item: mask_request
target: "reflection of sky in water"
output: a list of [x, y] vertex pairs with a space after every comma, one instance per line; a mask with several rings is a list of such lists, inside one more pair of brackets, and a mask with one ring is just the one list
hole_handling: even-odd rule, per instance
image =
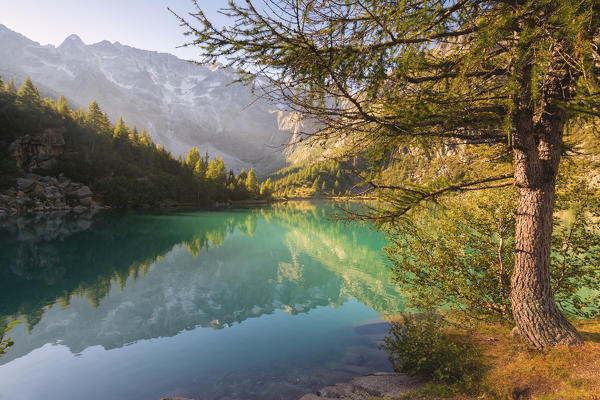
[[379, 254], [384, 241], [378, 234], [356, 226], [342, 226], [324, 219], [328, 206], [277, 206], [260, 210], [145, 216], [133, 214], [100, 217], [89, 229], [75, 229], [59, 238], [29, 234], [24, 241], [24, 232], [5, 234], [13, 248], [4, 257], [11, 270], [2, 272], [3, 288], [17, 287], [12, 300], [0, 301], [5, 320], [24, 314], [31, 331], [23, 323], [10, 332], [16, 344], [0, 362], [0, 399], [149, 399], [169, 395], [203, 398], [295, 398], [301, 393], [359, 373], [389, 368], [384, 354], [376, 350], [376, 343], [385, 331], [383, 323], [370, 330], [361, 326], [376, 319], [383, 310], [400, 311], [402, 305]]

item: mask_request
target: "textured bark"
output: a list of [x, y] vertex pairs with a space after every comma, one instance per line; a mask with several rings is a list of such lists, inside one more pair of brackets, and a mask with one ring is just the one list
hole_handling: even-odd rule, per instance
[[515, 133], [513, 147], [515, 158], [515, 183], [518, 189], [518, 203], [516, 223], [515, 250], [515, 265], [511, 283], [511, 300], [513, 315], [521, 337], [531, 345], [537, 348], [543, 348], [557, 345], [575, 345], [583, 343], [581, 337], [557, 307], [552, 291], [550, 279], [550, 257], [556, 178], [562, 149], [563, 131], [567, 116], [565, 111], [553, 104], [552, 100], [565, 95], [568, 76], [564, 73], [550, 71], [549, 76], [542, 91], [544, 101], [541, 105], [542, 113], [535, 121], [531, 93], [531, 66], [525, 68], [520, 85], [522, 89], [517, 104], [517, 112], [515, 116]]

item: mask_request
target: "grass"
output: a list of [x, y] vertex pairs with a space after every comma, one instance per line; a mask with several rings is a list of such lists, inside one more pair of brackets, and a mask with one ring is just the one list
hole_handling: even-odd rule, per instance
[[442, 398], [461, 399], [538, 399], [542, 400], [577, 399], [600, 400], [600, 321], [589, 321], [576, 324], [586, 343], [582, 346], [571, 348], [564, 346], [543, 350], [536, 350], [529, 348], [519, 340], [512, 337], [508, 327], [496, 325], [485, 325], [469, 332], [457, 332], [457, 340], [475, 347], [480, 350], [484, 366], [483, 377], [470, 393], [461, 392], [460, 385], [429, 384], [422, 392], [405, 397], [407, 399], [438, 399]]

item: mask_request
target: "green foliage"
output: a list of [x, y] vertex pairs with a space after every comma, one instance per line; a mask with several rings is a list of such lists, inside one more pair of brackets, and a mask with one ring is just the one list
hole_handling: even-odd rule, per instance
[[[391, 222], [417, 204], [468, 188], [479, 188], [480, 179], [509, 184], [516, 133], [527, 134], [518, 121], [529, 120], [525, 126], [540, 128], [538, 116], [547, 116], [554, 121], [578, 118], [591, 122], [598, 116], [600, 93], [597, 37], [600, 33], [600, 22], [595, 1], [530, 0], [515, 2], [475, 1], [355, 1], [285, 2], [265, 0], [266, 6], [260, 7], [250, 1], [229, 1], [222, 11], [231, 23], [213, 24], [199, 8], [188, 19], [180, 18], [207, 63], [224, 61], [238, 70], [240, 81], [253, 85], [268, 79], [273, 89], [264, 94], [275, 102], [285, 104], [308, 120], [319, 121], [320, 129], [312, 135], [324, 154], [330, 150], [326, 145], [340, 146], [340, 157], [360, 156], [369, 162], [362, 179], [381, 188], [377, 193], [386, 203], [364, 216], [379, 222]], [[469, 174], [453, 173], [452, 165], [440, 165], [439, 174], [416, 186], [414, 177], [406, 171], [406, 179], [397, 179], [394, 185], [387, 185], [382, 174], [400, 158], [414, 158], [413, 151], [420, 150], [433, 155], [460, 151], [466, 145], [480, 150], [478, 159], [484, 167]], [[299, 186], [289, 182], [279, 192], [295, 191]]]
[[250, 194], [254, 198], [258, 197], [260, 189], [256, 175], [253, 169], [251, 169], [248, 174], [245, 184], [246, 185], [246, 189]]
[[70, 117], [70, 116], [72, 112], [64, 95], [60, 95], [56, 105], [58, 113], [65, 118]]
[[2, 333], [0, 336], [0, 356], [1, 356], [6, 353], [7, 350], [14, 345], [14, 342], [8, 337], [6, 337], [7, 333], [14, 328], [15, 325], [20, 323], [22, 322], [18, 320], [14, 320], [16, 321], [11, 322], [7, 327], [3, 329]]
[[292, 193], [305, 193], [309, 190], [314, 193], [317, 192], [324, 195], [336, 195], [352, 188], [358, 181], [350, 175], [350, 163], [330, 160], [312, 164], [298, 165], [287, 167], [271, 175], [272, 191], [275, 196], [282, 197], [284, 196], [293, 197]]
[[[207, 166], [203, 160], [198, 159], [198, 160], [195, 165], [194, 170], [194, 176], [198, 179], [204, 179], [206, 174], [207, 168]], [[187, 161], [187, 156], [186, 159]]]
[[383, 348], [387, 351], [395, 371], [412, 376], [419, 375], [442, 383], [459, 383], [466, 388], [474, 387], [482, 376], [482, 366], [478, 350], [466, 344], [461, 344], [449, 332], [448, 328], [441, 318], [431, 315], [418, 316], [408, 315], [403, 317], [401, 323], [393, 323], [390, 329], [390, 335], [384, 338]]
[[129, 137], [130, 132], [129, 129], [125, 124], [122, 117], [121, 115], [114, 129], [113, 134], [113, 138], [119, 140], [127, 140]]
[[7, 86], [8, 91], [15, 94], [17, 93], [17, 89], [13, 79], [11, 78]]
[[260, 196], [266, 199], [268, 199], [272, 197], [273, 191], [273, 184], [271, 180], [271, 178], [267, 178], [267, 180], [261, 184], [260, 189]]
[[101, 110], [97, 102], [94, 100], [89, 104], [87, 112], [85, 115], [85, 124], [91, 131], [106, 135], [112, 134], [111, 130], [110, 123], [106, 115]]
[[208, 204], [215, 201], [239, 200], [258, 196], [258, 184], [255, 174], [250, 192], [244, 185], [227, 189], [226, 170], [223, 160], [219, 158], [209, 162], [207, 153], [202, 160], [196, 147], [187, 154], [185, 162], [178, 161], [162, 146], [157, 146], [144, 128], [139, 134], [136, 127], [131, 131], [121, 116], [114, 127], [96, 101], [91, 102], [86, 113], [71, 110], [64, 96], [60, 97], [56, 104], [50, 99], [41, 100], [33, 83], [28, 78], [16, 94], [8, 86], [0, 85], [0, 190], [12, 186], [16, 177], [21, 174], [8, 150], [10, 143], [27, 134], [36, 135], [51, 127], [64, 128], [66, 145], [64, 153], [58, 157], [58, 165], [51, 171], [44, 171], [57, 175], [61, 173], [74, 180], [89, 185], [105, 204], [117, 207], [155, 206], [167, 201], [173, 201], [197, 204]]
[[195, 168], [200, 160], [200, 155], [197, 147], [192, 147], [189, 151], [185, 158], [185, 164], [187, 165]]
[[207, 167], [206, 178], [219, 185], [226, 185], [227, 171], [224, 163], [221, 158], [218, 157], [213, 160], [209, 162]]
[[38, 91], [37, 87], [34, 85], [29, 76], [28, 76], [24, 82], [22, 86], [18, 91], [17, 94], [19, 101], [26, 105], [33, 107], [38, 107], [41, 103], [41, 98]]
[[[516, 196], [513, 190], [497, 189], [478, 193], [466, 193], [455, 198], [445, 199], [439, 206], [414, 210], [410, 217], [398, 222], [390, 231], [391, 245], [386, 248], [388, 257], [393, 264], [394, 278], [407, 294], [407, 301], [416, 308], [427, 310], [447, 307], [462, 311], [465, 318], [474, 319], [484, 316], [512, 320], [510, 300], [510, 279], [513, 270], [515, 253], [515, 241]], [[597, 289], [600, 285], [600, 233], [594, 207], [598, 201], [585, 187], [575, 184], [560, 196], [569, 200], [560, 204], [568, 209], [561, 218], [556, 218], [552, 241], [551, 281], [556, 300], [563, 312], [574, 316], [592, 318], [600, 312], [600, 300], [597, 295]]]

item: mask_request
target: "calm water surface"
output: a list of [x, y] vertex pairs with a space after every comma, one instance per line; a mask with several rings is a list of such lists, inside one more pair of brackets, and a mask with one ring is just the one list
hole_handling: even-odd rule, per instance
[[334, 209], [331, 204], [301, 202], [254, 209], [207, 212], [143, 213], [105, 213], [86, 219], [59, 217], [35, 221], [26, 219], [0, 224], [0, 325], [18, 319], [24, 321], [10, 333], [16, 344], [0, 361], [0, 400], [145, 400], [173, 396], [201, 399], [295, 399], [300, 395], [352, 376], [376, 370], [391, 370], [385, 354], [376, 347], [388, 328], [380, 316], [403, 311], [403, 301], [392, 283], [380, 249], [386, 244], [382, 235], [355, 224], [343, 225], [326, 219]]

